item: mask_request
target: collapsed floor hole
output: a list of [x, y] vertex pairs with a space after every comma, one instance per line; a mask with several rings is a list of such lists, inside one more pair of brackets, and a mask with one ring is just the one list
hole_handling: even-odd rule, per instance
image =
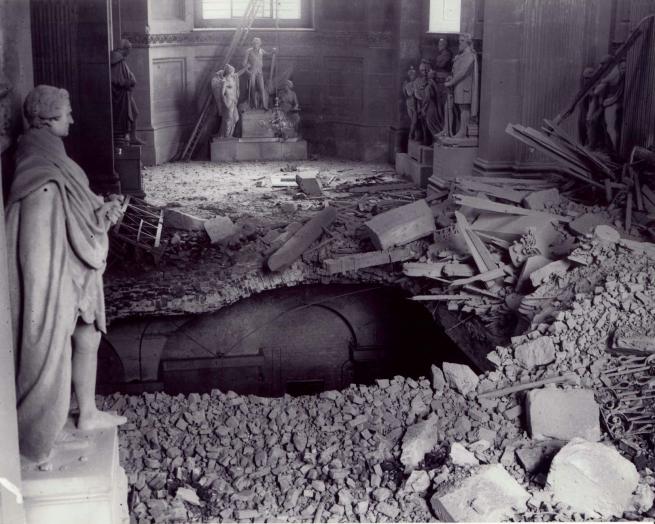
[[268, 291], [240, 301], [217, 312], [183, 317], [156, 318], [122, 321], [112, 325], [101, 349], [98, 383], [104, 393], [116, 391], [133, 392], [160, 390], [173, 394], [209, 391], [214, 388], [225, 391], [262, 396], [303, 395], [344, 388], [352, 383], [371, 384], [377, 379], [401, 375], [415, 378], [428, 375], [431, 364], [446, 361], [471, 364], [423, 305], [407, 300], [407, 295], [399, 288], [365, 285], [307, 285]]

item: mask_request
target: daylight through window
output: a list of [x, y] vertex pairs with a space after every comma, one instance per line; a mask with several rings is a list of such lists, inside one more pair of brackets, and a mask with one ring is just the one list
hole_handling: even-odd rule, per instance
[[461, 0], [430, 0], [429, 28], [429, 32], [436, 33], [459, 33], [461, 30], [460, 26], [461, 16]]

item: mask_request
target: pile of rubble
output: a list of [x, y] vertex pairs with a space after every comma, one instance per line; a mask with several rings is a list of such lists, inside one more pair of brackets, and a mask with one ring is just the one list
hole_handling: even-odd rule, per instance
[[292, 176], [294, 180], [279, 180], [305, 195], [316, 211], [307, 213], [307, 220], [247, 227], [222, 217], [197, 222], [192, 233], [181, 232], [171, 248], [191, 242], [200, 245], [199, 260], [227, 251], [231, 243], [257, 246], [258, 264], [273, 272], [304, 265], [323, 275], [354, 275], [363, 271], [386, 271], [422, 290], [413, 299], [441, 305], [464, 321], [474, 316], [503, 342], [486, 355], [487, 371], [479, 376], [465, 365], [449, 364], [433, 368], [429, 381], [397, 378], [312, 397], [267, 399], [214, 391], [210, 394], [171, 397], [161, 393], [130, 397], [115, 395], [104, 399], [104, 407], [125, 414], [130, 422], [121, 429], [121, 457], [131, 485], [130, 508], [135, 522], [236, 520], [340, 522], [520, 519], [538, 521], [653, 517], [653, 433], [655, 418], [650, 407], [654, 317], [655, 245], [636, 240], [647, 227], [647, 216], [627, 217], [622, 206], [594, 207], [573, 202], [560, 193], [557, 180], [481, 179], [432, 180], [432, 194], [427, 198], [398, 181], [341, 185], [325, 201], [326, 180]]

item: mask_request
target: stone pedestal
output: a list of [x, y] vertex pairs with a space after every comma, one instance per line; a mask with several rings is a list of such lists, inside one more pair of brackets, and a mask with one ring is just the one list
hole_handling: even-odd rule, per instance
[[396, 158], [395, 167], [398, 174], [409, 179], [421, 188], [427, 188], [428, 178], [432, 175], [433, 167], [433, 147], [424, 146], [418, 142], [413, 140], [408, 140], [408, 153], [397, 153]]
[[114, 153], [114, 163], [115, 169], [118, 173], [120, 178], [121, 192], [128, 195], [133, 195], [139, 198], [144, 198], [145, 194], [143, 187], [141, 169], [141, 146], [133, 145], [115, 146]]
[[258, 138], [225, 139], [214, 138], [210, 145], [211, 162], [250, 161], [292, 161], [308, 159], [307, 142], [301, 139]]
[[251, 109], [240, 114], [242, 130], [242, 138], [275, 138], [275, 133], [271, 126], [271, 121], [273, 117], [273, 112], [260, 109]]
[[27, 524], [127, 524], [129, 520], [127, 504], [127, 477], [119, 462], [117, 429], [85, 432], [75, 431], [69, 421], [66, 429], [74, 436], [75, 440], [59, 444], [55, 447], [51, 462], [53, 467], [51, 471], [41, 471], [33, 467], [24, 467], [22, 474], [22, 484]]
[[447, 145], [441, 142], [436, 142], [434, 148], [433, 175], [439, 178], [446, 179], [453, 179], [458, 177], [471, 176], [474, 162], [478, 153], [478, 148], [477, 144], [461, 145]]

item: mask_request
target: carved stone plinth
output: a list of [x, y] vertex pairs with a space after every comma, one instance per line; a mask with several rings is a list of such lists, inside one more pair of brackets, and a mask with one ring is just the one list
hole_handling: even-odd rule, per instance
[[411, 180], [417, 187], [426, 188], [433, 169], [432, 164], [422, 164], [417, 160], [413, 158], [407, 153], [396, 153], [395, 167], [397, 174]]
[[279, 160], [288, 161], [308, 159], [307, 142], [301, 139], [258, 138], [224, 139], [214, 138], [211, 143], [211, 162], [247, 161], [274, 161]]
[[48, 523], [85, 524], [126, 524], [130, 521], [127, 506], [127, 477], [119, 462], [117, 429], [86, 432], [80, 432], [73, 429], [70, 420], [66, 430], [71, 431], [76, 440], [57, 444], [53, 450], [52, 471], [41, 471], [34, 467], [23, 466], [22, 483], [27, 524]]
[[260, 109], [251, 109], [241, 113], [242, 138], [275, 138], [275, 133], [272, 127], [273, 112]]
[[445, 139], [446, 143], [439, 139], [434, 145], [434, 157], [433, 172], [434, 176], [444, 179], [453, 179], [458, 177], [471, 176], [474, 162], [478, 155], [477, 138], [474, 143], [468, 139], [461, 139], [457, 142], [452, 142], [453, 139]]

